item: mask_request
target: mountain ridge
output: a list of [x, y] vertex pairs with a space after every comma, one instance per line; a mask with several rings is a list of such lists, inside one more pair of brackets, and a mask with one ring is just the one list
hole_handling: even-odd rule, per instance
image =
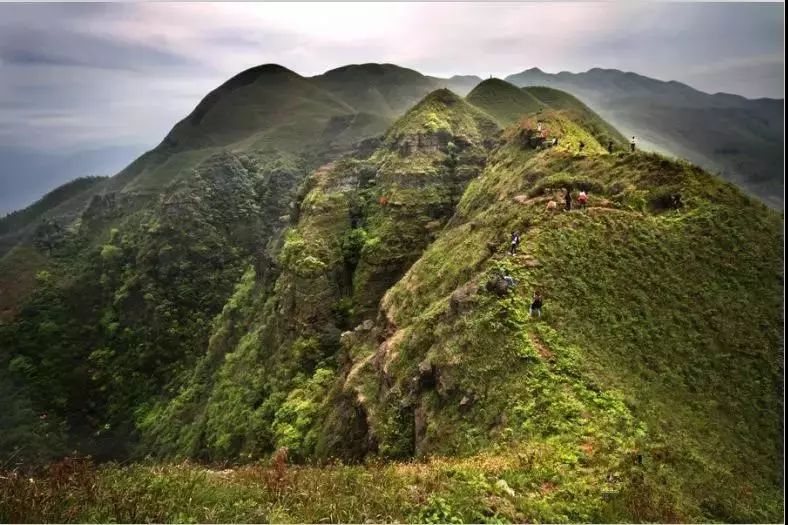
[[[43, 224], [0, 259], [0, 300], [16, 275], [26, 275], [0, 325], [0, 386], [11, 408], [0, 416], [0, 450], [25, 466], [46, 463], [74, 449], [104, 460], [192, 461], [241, 465], [264, 461], [278, 449], [278, 467], [246, 487], [258, 497], [304, 489], [316, 499], [322, 492], [315, 476], [290, 485], [283, 449], [293, 463], [341, 461], [373, 465], [341, 471], [370, 481], [391, 460], [411, 460], [386, 476], [385, 500], [400, 502], [390, 516], [412, 521], [771, 521], [782, 515], [781, 476], [782, 217], [732, 185], [684, 161], [628, 149], [625, 138], [576, 97], [550, 87], [517, 88], [495, 78], [464, 98], [446, 88], [430, 89], [380, 133], [347, 116], [338, 94], [296, 78], [306, 102], [279, 125], [223, 133], [231, 115], [244, 115], [246, 94], [267, 94], [266, 87], [245, 83], [205, 113], [199, 133], [176, 134], [182, 144], [158, 148], [129, 169], [130, 180], [104, 182], [78, 216]], [[75, 492], [77, 516], [119, 516], [88, 489]], [[404, 103], [427, 84], [403, 93], [385, 84], [360, 105], [382, 96], [388, 106]], [[42, 476], [42, 491], [18, 508], [67, 494]], [[545, 302], [538, 318], [529, 311], [534, 290], [542, 291]], [[101, 473], [123, 479], [137, 471], [110, 465]], [[206, 137], [228, 138], [227, 147], [204, 146]], [[0, 481], [0, 490], [19, 490], [11, 474]], [[407, 467], [441, 482], [410, 480]], [[522, 244], [510, 253], [512, 232], [520, 232]], [[348, 521], [370, 518], [356, 508]], [[582, 190], [590, 196], [584, 207], [575, 199]], [[277, 517], [304, 516], [286, 508]], [[269, 103], [250, 96], [252, 109]], [[0, 502], [0, 515], [17, 516]], [[244, 506], [236, 516], [258, 516]]]

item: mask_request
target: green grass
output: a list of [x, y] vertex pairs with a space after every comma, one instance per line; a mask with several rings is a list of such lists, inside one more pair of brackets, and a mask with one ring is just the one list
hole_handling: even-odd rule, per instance
[[[97, 467], [84, 460], [66, 460], [37, 473], [5, 472], [0, 480], [0, 520], [7, 522], [155, 522], [169, 523], [218, 522], [336, 523], [377, 522], [484, 523], [600, 521], [617, 515], [605, 514], [606, 503], [617, 496], [619, 482], [611, 482], [602, 490], [590, 489], [582, 483], [598, 469], [592, 452], [561, 450], [554, 445], [540, 447], [521, 445], [461, 459], [435, 457], [423, 462], [373, 462], [362, 465], [325, 464], [310, 466], [289, 465], [278, 460], [236, 469], [207, 468], [193, 463], [167, 464], [144, 463], [128, 466], [105, 464]], [[640, 468], [629, 464], [621, 472], [636, 471]]]

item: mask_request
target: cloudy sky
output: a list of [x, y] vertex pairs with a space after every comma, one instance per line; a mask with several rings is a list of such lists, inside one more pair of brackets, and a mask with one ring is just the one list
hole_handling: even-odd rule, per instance
[[437, 76], [468, 74], [504, 76], [535, 66], [549, 72], [584, 71], [593, 67], [619, 68], [666, 80], [678, 80], [708, 92], [724, 91], [751, 97], [783, 97], [784, 4], [593, 3], [546, 3], [254, 4], [250, 3], [40, 4], [0, 4], [0, 213], [43, 192], [70, 174], [40, 175], [24, 163], [47, 166], [47, 159], [67, 158], [78, 168], [83, 161], [94, 171], [118, 169], [133, 157], [158, 143], [175, 122], [187, 114], [207, 92], [242, 69], [263, 63], [277, 62], [303, 75], [314, 75], [347, 63], [391, 62]]

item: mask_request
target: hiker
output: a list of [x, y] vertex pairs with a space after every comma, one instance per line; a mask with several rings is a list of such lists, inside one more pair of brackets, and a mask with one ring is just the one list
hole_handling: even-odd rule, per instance
[[534, 293], [533, 300], [530, 306], [529, 311], [530, 316], [533, 317], [535, 313], [541, 318], [541, 311], [543, 300], [541, 293], [537, 289]]
[[537, 131], [540, 132], [542, 131], [542, 124], [543, 123], [539, 122], [537, 124]]
[[583, 150], [585, 146], [585, 145], [583, 141], [580, 141], [579, 144], [579, 151], [581, 154]]
[[552, 146], [554, 147], [558, 145], [558, 140], [557, 138], [553, 138], [552, 141]]
[[613, 143], [611, 139], [608, 144], [608, 153], [611, 154], [613, 153]]
[[511, 256], [515, 255], [516, 251], [519, 246], [520, 242], [520, 231], [516, 231], [511, 234], [511, 241], [510, 248], [509, 252]]
[[553, 212], [557, 211], [558, 207], [558, 203], [554, 200], [550, 200], [547, 204], [546, 209], [547, 212]]
[[572, 199], [570, 191], [567, 187], [564, 191], [565, 191], [564, 197], [565, 203], [565, 207], [566, 211], [570, 211], [571, 209]]
[[585, 208], [588, 198], [586, 191], [581, 191], [578, 196], [577, 200], [581, 208]]
[[503, 279], [506, 283], [508, 288], [514, 288], [517, 282], [517, 281], [512, 278], [511, 276], [507, 275], [503, 275]]
[[630, 143], [631, 152], [634, 152], [636, 148], [636, 137], [634, 136], [632, 136]]

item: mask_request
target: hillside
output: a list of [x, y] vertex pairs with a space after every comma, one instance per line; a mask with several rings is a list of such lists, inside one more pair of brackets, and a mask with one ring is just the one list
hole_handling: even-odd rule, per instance
[[772, 99], [750, 100], [739, 96], [721, 93], [707, 94], [675, 81], [666, 82], [619, 70], [594, 68], [584, 73], [569, 73], [547, 74], [535, 67], [520, 73], [508, 76], [506, 80], [518, 86], [545, 86], [567, 91], [579, 97], [627, 136], [636, 135], [645, 147], [690, 160], [734, 183], [778, 209], [783, 207], [783, 180], [782, 165], [784, 138], [784, 101]]
[[477, 85], [466, 97], [469, 102], [485, 110], [503, 125], [511, 124], [523, 115], [535, 113], [543, 108], [544, 104], [526, 91], [519, 89], [513, 85], [498, 79], [488, 79]]
[[503, 126], [511, 124], [519, 120], [524, 116], [538, 116], [544, 109], [560, 110], [573, 121], [590, 131], [599, 142], [607, 146], [609, 142], [613, 142], [615, 148], [620, 150], [628, 147], [627, 141], [616, 129], [601, 118], [578, 99], [566, 92], [546, 87], [528, 87], [519, 89], [507, 82], [497, 79], [488, 79], [476, 86], [466, 98], [470, 103], [485, 111]]
[[[487, 80], [463, 98], [448, 89], [431, 90], [394, 120], [396, 110], [414, 95], [394, 87], [414, 73], [366, 64], [337, 70], [309, 80], [278, 66], [255, 67], [217, 89], [158, 146], [111, 180], [62, 229], [39, 231], [41, 241], [58, 232], [58, 243], [22, 241], [0, 260], [4, 282], [24, 269], [27, 283], [0, 326], [0, 386], [7, 408], [0, 417], [0, 519], [55, 521], [404, 521], [463, 522], [778, 521], [782, 515], [783, 217], [695, 165], [644, 152], [629, 153], [620, 134], [575, 97], [551, 88], [518, 89], [500, 80]], [[373, 113], [392, 122], [374, 138], [354, 119], [344, 126], [330, 124], [337, 115]], [[563, 189], [590, 192], [586, 209], [547, 211], [549, 200], [563, 201]], [[35, 470], [73, 450], [110, 463], [97, 467], [78, 459]], [[537, 288], [546, 297], [542, 318], [529, 317], [530, 298]], [[523, 233], [519, 254], [506, 255], [510, 232]], [[558, 141], [550, 148], [532, 140], [539, 128]], [[293, 92], [298, 102], [277, 100], [274, 85]], [[279, 118], [275, 108], [292, 103], [294, 115]], [[503, 274], [518, 282], [508, 289]]]

